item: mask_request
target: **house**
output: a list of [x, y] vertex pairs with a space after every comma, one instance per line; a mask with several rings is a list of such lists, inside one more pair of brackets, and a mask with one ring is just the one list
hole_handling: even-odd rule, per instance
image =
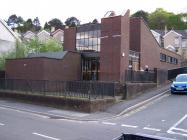
[[35, 38], [36, 36], [36, 34], [31, 31], [27, 31], [24, 35], [23, 33], [23, 39], [27, 41], [28, 41]]
[[8, 27], [6, 23], [4, 23], [6, 22], [0, 19], [0, 54], [8, 52], [16, 48], [16, 43], [17, 39], [19, 42], [20, 40], [16, 33], [14, 33], [12, 29]]
[[[43, 59], [43, 57], [32, 58], [28, 58], [23, 61], [21, 60], [11, 60], [7, 62], [7, 73], [9, 78], [25, 78], [34, 80], [35, 79], [57, 80], [68, 71], [73, 71], [69, 65], [68, 64], [72, 64], [78, 61], [76, 64], [80, 69], [73, 72], [80, 76], [73, 79], [75, 80], [91, 80], [108, 81], [112, 81], [125, 82], [125, 71], [130, 68], [137, 71], [140, 70], [154, 70], [155, 68], [169, 70], [167, 69], [178, 68], [181, 66], [181, 56], [174, 52], [164, 48], [160, 46], [156, 39], [154, 37], [150, 29], [147, 25], [142, 18], [130, 18], [130, 12], [129, 10], [123, 15], [105, 17], [101, 19], [101, 23], [89, 23], [80, 25], [76, 27], [71, 27], [64, 29], [64, 50], [71, 53], [73, 55], [79, 54], [80, 57], [73, 57], [66, 59], [66, 56], [64, 56], [64, 70], [60, 69], [57, 71], [52, 69], [58, 69], [59, 65], [61, 67], [60, 63], [56, 63], [55, 61], [50, 59], [50, 63]], [[42, 78], [43, 73], [44, 75], [51, 78]], [[15, 70], [11, 70], [13, 66], [17, 66]], [[27, 73], [33, 76], [26, 77]], [[43, 64], [47, 67], [42, 68]], [[24, 74], [22, 69], [25, 69]], [[31, 61], [33, 63], [26, 63]], [[67, 78], [66, 80], [72, 80]]]
[[50, 39], [51, 39], [50, 33], [44, 30], [43, 30], [38, 33], [36, 34], [38, 35], [36, 35], [39, 40], [42, 41], [46, 41]]
[[[187, 30], [172, 30], [168, 31], [158, 30], [152, 30], [152, 33], [157, 41], [158, 41], [159, 44], [164, 46], [164, 48], [168, 49], [174, 52], [176, 52], [181, 55], [184, 59], [187, 59]], [[161, 43], [160, 41], [161, 39]]]
[[57, 29], [57, 30], [51, 33], [51, 36], [62, 44], [63, 44], [64, 40], [64, 31], [61, 29]]

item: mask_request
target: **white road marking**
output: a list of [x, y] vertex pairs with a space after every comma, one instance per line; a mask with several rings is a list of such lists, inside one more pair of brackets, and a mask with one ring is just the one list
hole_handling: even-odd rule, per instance
[[162, 122], [165, 122], [167, 120], [162, 120]]
[[123, 124], [120, 126], [124, 127], [135, 128], [139, 127], [138, 126], [130, 125]]
[[[187, 114], [184, 116], [177, 122], [171, 127], [169, 129], [167, 132], [167, 133], [172, 134], [180, 135], [183, 136], [187, 137], [187, 134], [183, 134], [186, 133], [187, 131], [187, 130], [179, 128], [176, 127], [183, 122], [187, 117]], [[184, 132], [184, 133], [174, 132], [174, 130], [180, 131]]]
[[185, 129], [178, 128], [174, 128], [174, 130], [182, 131], [183, 132], [187, 133], [187, 130]]
[[116, 125], [116, 123], [106, 122], [102, 122], [102, 124], [111, 125]]
[[45, 135], [37, 133], [35, 133], [35, 132], [31, 134], [36, 135], [47, 139], [56, 140], [60, 140], [60, 139], [52, 137]]
[[4, 126], [6, 124], [0, 123], [0, 126]]
[[142, 129], [147, 130], [156, 131], [160, 131], [162, 130], [155, 128], [145, 127]]

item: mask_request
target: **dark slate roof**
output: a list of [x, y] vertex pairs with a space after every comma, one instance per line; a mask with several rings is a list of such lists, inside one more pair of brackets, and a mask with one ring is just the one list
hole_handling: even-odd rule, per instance
[[67, 51], [61, 51], [57, 52], [52, 52], [40, 53], [30, 54], [29, 53], [28, 58], [38, 58], [42, 57], [46, 58], [59, 59], [63, 59], [64, 57], [67, 53]]
[[100, 30], [101, 28], [101, 24], [97, 23], [93, 24], [94, 23], [86, 23], [88, 24], [83, 24], [77, 27], [77, 32], [83, 32], [96, 30]]
[[[173, 30], [173, 31], [177, 32], [177, 33], [182, 35], [182, 38], [187, 39], [187, 30]], [[165, 35], [165, 31], [163, 30], [156, 30], [158, 29], [154, 30], [156, 32], [160, 34], [162, 35], [160, 36], [164, 36]], [[170, 31], [172, 30], [167, 30], [169, 31], [167, 33]]]
[[187, 30], [173, 30], [176, 32], [182, 35], [182, 38], [187, 39]]
[[156, 29], [157, 30], [153, 30], [158, 33], [162, 36], [166, 35], [165, 34], [165, 31], [164, 30], [160, 30]]

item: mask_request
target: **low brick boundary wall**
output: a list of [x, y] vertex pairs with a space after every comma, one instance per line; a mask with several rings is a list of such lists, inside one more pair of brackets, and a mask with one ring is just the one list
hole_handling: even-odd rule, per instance
[[125, 86], [124, 97], [122, 98], [126, 99], [130, 99], [135, 97], [139, 95], [145, 93], [143, 92], [149, 89], [151, 89], [157, 86], [157, 84], [155, 83], [126, 83]]
[[35, 95], [23, 93], [7, 91], [2, 91], [1, 89], [0, 94], [0, 98], [7, 98], [17, 100], [24, 102], [36, 104], [42, 105], [59, 108], [63, 109], [79, 111], [84, 112], [90, 113], [92, 112], [101, 111], [105, 109], [109, 106], [115, 103], [115, 98], [103, 99], [90, 100], [86, 99], [72, 98], [59, 97], [49, 96]]

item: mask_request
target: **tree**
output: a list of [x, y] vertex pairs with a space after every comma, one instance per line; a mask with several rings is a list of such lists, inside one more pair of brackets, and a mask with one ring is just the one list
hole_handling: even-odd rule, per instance
[[37, 31], [39, 31], [41, 28], [40, 22], [38, 17], [36, 17], [33, 21], [34, 30]]
[[149, 13], [142, 10], [140, 10], [138, 11], [131, 16], [132, 17], [141, 17], [147, 22], [148, 22], [149, 14]]
[[80, 21], [75, 17], [71, 17], [67, 19], [66, 18], [65, 24], [70, 27], [74, 27], [80, 25]]
[[33, 53], [48, 52], [54, 52], [58, 51], [63, 50], [63, 48], [61, 44], [55, 40], [54, 39], [50, 39], [44, 42], [39, 40], [40, 39], [36, 38], [28, 42], [24, 42], [24, 47], [25, 45], [28, 53]]
[[15, 28], [17, 23], [17, 18], [16, 14], [14, 14], [10, 16], [9, 17], [7, 22], [8, 26], [10, 26], [11, 28]]
[[55, 27], [55, 30], [59, 29], [63, 29], [63, 24], [61, 20], [56, 18], [53, 19], [48, 22], [48, 25], [50, 25], [50, 27]]
[[167, 24], [168, 26], [168, 21], [170, 16], [175, 15], [172, 13], [168, 12], [161, 8], [157, 8], [155, 11], [150, 14], [149, 19], [149, 24], [150, 28], [155, 29], [159, 29], [163, 30], [164, 29]]
[[32, 21], [33, 20], [29, 18], [24, 24], [24, 28], [23, 26], [24, 30], [24, 32], [28, 31], [31, 30], [29, 31], [34, 31], [34, 26]]
[[92, 22], [93, 24], [97, 24], [98, 22], [97, 18], [96, 20], [95, 18]]
[[51, 30], [51, 26], [46, 22], [45, 21], [44, 30], [45, 30], [50, 32]]
[[42, 48], [41, 46], [39, 51], [42, 52], [53, 52], [62, 51], [63, 49], [62, 50], [62, 45], [58, 42], [53, 39], [49, 39], [51, 40], [47, 40], [42, 46]]
[[19, 42], [17, 39], [16, 44], [16, 48], [8, 52], [4, 53], [0, 55], [0, 70], [4, 70], [5, 68], [6, 59], [10, 59], [21, 58], [25, 58], [27, 55], [28, 54], [26, 48], [22, 42]]
[[24, 20], [21, 16], [18, 16], [14, 14], [10, 16], [7, 21], [8, 27], [9, 25], [12, 29], [16, 29], [19, 31], [17, 32], [22, 32], [23, 28]]

